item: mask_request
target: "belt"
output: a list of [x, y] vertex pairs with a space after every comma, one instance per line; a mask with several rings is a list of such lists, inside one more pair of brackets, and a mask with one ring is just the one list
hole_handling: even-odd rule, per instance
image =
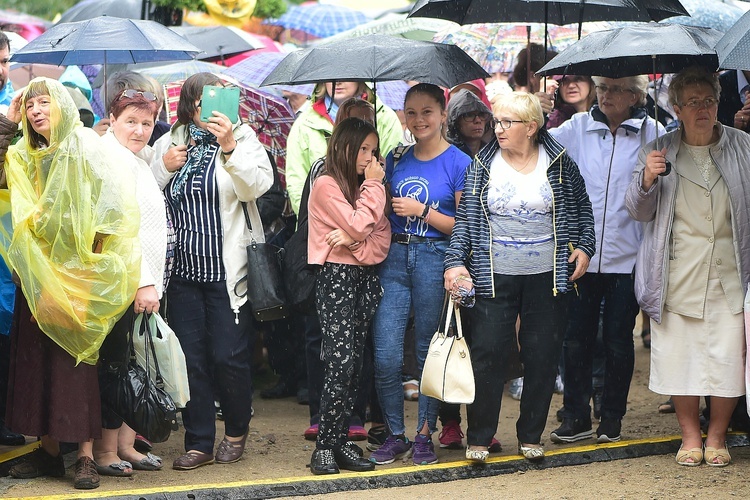
[[423, 237], [419, 236], [409, 233], [393, 233], [392, 236], [391, 241], [395, 243], [403, 244], [407, 245], [411, 243], [421, 243], [433, 241], [442, 241], [446, 240], [446, 237]]

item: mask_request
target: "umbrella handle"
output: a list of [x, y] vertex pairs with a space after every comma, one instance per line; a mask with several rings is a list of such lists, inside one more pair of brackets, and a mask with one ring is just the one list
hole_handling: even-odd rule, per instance
[[[659, 145], [658, 112], [659, 105], [658, 104], [658, 100], [656, 70], [656, 55], [652, 55], [652, 67], [654, 79], [654, 114], [656, 133], [655, 150], [660, 151]], [[659, 172], [659, 176], [665, 176], [670, 174], [671, 170], [671, 162], [665, 159], [665, 171], [660, 173]]]

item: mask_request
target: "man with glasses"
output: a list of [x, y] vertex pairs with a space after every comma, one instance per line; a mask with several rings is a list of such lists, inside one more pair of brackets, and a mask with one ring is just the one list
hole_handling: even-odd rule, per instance
[[603, 315], [603, 338], [606, 359], [600, 423], [595, 438], [599, 443], [620, 441], [621, 437], [621, 420], [625, 414], [630, 383], [634, 367], [633, 331], [639, 308], [635, 299], [632, 274], [642, 234], [641, 224], [631, 219], [624, 206], [625, 192], [634, 171], [639, 150], [654, 139], [665, 131], [645, 110], [648, 79], [645, 75], [618, 79], [594, 77], [598, 102], [588, 113], [579, 113], [550, 132], [566, 149], [577, 164], [584, 179], [594, 213], [597, 250], [585, 275], [578, 280], [579, 295], [572, 298], [568, 327], [563, 346], [564, 368], [564, 408], [562, 425], [551, 433], [551, 440], [556, 443], [569, 443], [593, 437], [590, 401], [592, 394], [592, 364], [600, 316]]

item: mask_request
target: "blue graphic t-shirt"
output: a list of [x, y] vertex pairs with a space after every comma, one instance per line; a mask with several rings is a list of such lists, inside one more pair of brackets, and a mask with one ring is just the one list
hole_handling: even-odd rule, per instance
[[[410, 197], [430, 206], [434, 210], [454, 218], [456, 211], [456, 202], [455, 193], [463, 190], [466, 171], [471, 162], [471, 158], [452, 145], [433, 160], [421, 161], [414, 157], [414, 147], [405, 152], [394, 168], [393, 153], [389, 154], [386, 160], [386, 180], [390, 187], [390, 194], [393, 198], [400, 197]], [[392, 212], [389, 217], [392, 233], [411, 233], [419, 236], [436, 238], [447, 236], [415, 216], [401, 217]]]

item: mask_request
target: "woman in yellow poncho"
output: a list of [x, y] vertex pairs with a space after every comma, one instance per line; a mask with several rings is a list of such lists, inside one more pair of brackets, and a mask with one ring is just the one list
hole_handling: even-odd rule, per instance
[[[4, 168], [9, 189], [0, 191], [0, 213], [4, 226], [1, 251], [20, 282], [12, 333], [10, 378], [6, 422], [9, 427], [26, 435], [41, 436], [41, 447], [9, 470], [12, 477], [64, 476], [65, 470], [59, 448], [59, 441], [80, 443], [75, 470], [75, 488], [96, 488], [100, 482], [92, 457], [92, 439], [101, 436], [101, 415], [96, 364], [100, 343], [133, 300], [140, 276], [140, 248], [137, 237], [139, 217], [133, 181], [119, 169], [94, 132], [82, 126], [75, 104], [60, 82], [39, 77], [11, 102], [7, 119], [22, 124], [24, 137], [6, 153]], [[13, 230], [7, 227], [9, 206]]]

